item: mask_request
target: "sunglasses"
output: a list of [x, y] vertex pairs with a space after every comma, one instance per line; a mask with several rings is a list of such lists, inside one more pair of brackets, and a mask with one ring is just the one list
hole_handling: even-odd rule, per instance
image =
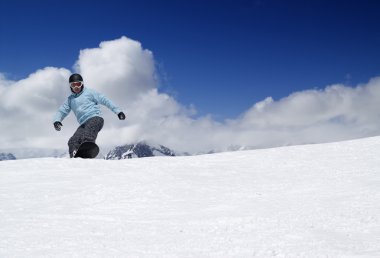
[[83, 82], [81, 81], [77, 81], [79, 82], [71, 82], [70, 85], [71, 88], [78, 88], [82, 86], [83, 84]]

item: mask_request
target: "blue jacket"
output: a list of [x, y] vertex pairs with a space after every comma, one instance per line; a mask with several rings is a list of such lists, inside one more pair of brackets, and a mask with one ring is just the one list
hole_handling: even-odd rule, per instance
[[108, 99], [103, 95], [91, 89], [84, 88], [79, 94], [72, 93], [67, 99], [61, 106], [57, 112], [54, 118], [54, 122], [58, 121], [62, 122], [65, 117], [69, 114], [72, 109], [80, 125], [84, 123], [89, 119], [96, 116], [102, 116], [102, 113], [98, 104], [101, 104], [107, 107], [111, 110], [117, 115], [122, 110], [116, 106]]

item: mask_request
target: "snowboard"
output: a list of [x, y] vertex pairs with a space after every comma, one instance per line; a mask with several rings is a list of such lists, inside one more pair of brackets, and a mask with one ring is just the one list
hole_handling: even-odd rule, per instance
[[74, 156], [74, 158], [94, 158], [98, 155], [99, 151], [99, 148], [96, 143], [92, 142], [83, 142], [78, 149]]

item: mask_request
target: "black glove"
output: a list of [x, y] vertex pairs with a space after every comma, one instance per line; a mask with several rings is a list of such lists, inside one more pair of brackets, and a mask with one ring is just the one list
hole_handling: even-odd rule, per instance
[[60, 131], [61, 130], [61, 126], [63, 126], [61, 122], [58, 121], [54, 122], [54, 124], [55, 130]]
[[119, 114], [118, 112], [118, 116], [120, 120], [125, 120], [126, 117], [124, 113], [122, 112], [120, 112]]

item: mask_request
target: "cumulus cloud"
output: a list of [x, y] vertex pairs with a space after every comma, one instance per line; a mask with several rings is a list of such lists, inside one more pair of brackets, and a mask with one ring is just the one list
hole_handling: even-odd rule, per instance
[[106, 93], [114, 100], [122, 105], [126, 105], [142, 94], [143, 94], [156, 87], [155, 72], [155, 65], [152, 52], [148, 50], [144, 50], [139, 42], [130, 39], [125, 37], [116, 40], [103, 42], [100, 44], [99, 48], [87, 49], [80, 51], [79, 59], [76, 63], [75, 68], [85, 79], [85, 84], [97, 90]]
[[297, 92], [278, 100], [269, 97], [258, 103], [254, 103], [250, 109], [243, 112], [239, 117], [220, 122], [215, 121], [209, 116], [195, 118], [195, 108], [184, 106], [169, 95], [159, 91], [157, 86], [154, 56], [152, 52], [143, 48], [140, 42], [124, 37], [115, 40], [103, 42], [96, 48], [82, 50], [71, 71], [65, 68], [48, 67], [37, 71], [26, 78], [18, 81], [11, 81], [0, 73], [0, 114], [2, 118], [0, 126], [0, 143], [2, 149], [15, 147], [46, 148], [66, 148], [66, 142], [78, 126], [74, 115], [70, 114], [63, 122], [64, 126], [62, 132], [56, 132], [52, 126], [52, 119], [56, 111], [70, 93], [67, 80], [71, 72], [78, 72], [83, 75], [86, 86], [103, 93], [124, 110], [127, 115], [127, 120], [121, 121], [110, 111], [103, 107], [105, 125], [98, 138], [99, 145], [106, 150], [115, 146], [142, 140], [165, 145], [179, 151], [196, 152], [206, 152], [210, 150], [222, 151], [239, 146], [246, 146], [256, 148], [334, 141], [376, 135], [380, 133], [380, 116], [378, 110], [378, 104], [380, 100], [380, 78], [373, 78], [368, 83], [352, 87], [341, 85], [332, 85], [320, 90], [308, 90]]
[[272, 143], [271, 145], [334, 141], [374, 135], [379, 134], [380, 117], [377, 111], [377, 106], [379, 102], [380, 92], [380, 78], [374, 78], [368, 83], [353, 88], [342, 85], [331, 85], [322, 90], [308, 90], [294, 93], [289, 96], [278, 101], [274, 101], [270, 98], [256, 104], [242, 115], [242, 117], [229, 123], [241, 130], [249, 128], [254, 128], [254, 130], [267, 131], [271, 132], [266, 138], [272, 137], [281, 138]]
[[8, 81], [3, 78], [0, 82], [0, 112], [1, 116], [0, 133], [2, 136], [0, 139], [1, 148], [24, 147], [37, 144], [45, 145], [47, 147], [54, 147], [53, 140], [54, 135], [50, 129], [46, 125], [51, 123], [51, 111], [55, 109], [64, 99], [66, 84], [65, 82], [70, 73], [67, 69], [61, 69], [48, 67], [37, 71], [29, 76], [25, 79], [18, 81]]

